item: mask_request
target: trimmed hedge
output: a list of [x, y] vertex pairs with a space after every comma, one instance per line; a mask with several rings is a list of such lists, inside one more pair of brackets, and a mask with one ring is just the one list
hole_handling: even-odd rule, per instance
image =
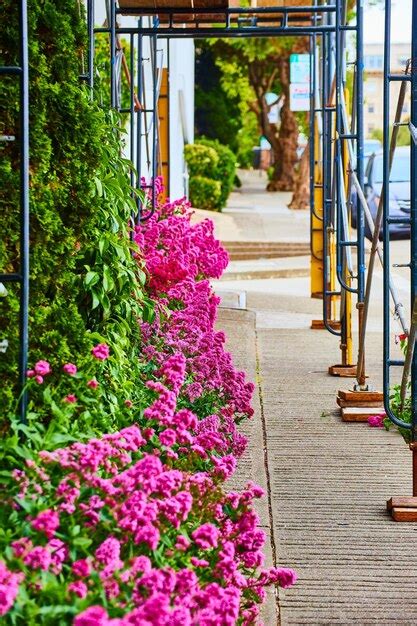
[[[147, 300], [142, 288], [145, 276], [133, 258], [128, 233], [128, 220], [134, 206], [129, 180], [130, 164], [120, 156], [121, 133], [118, 116], [106, 113], [91, 99], [89, 91], [79, 80], [86, 40], [85, 17], [75, 0], [30, 0], [28, 8], [30, 79], [30, 225], [31, 263], [30, 284], [30, 361], [35, 362], [48, 351], [53, 366], [70, 359], [72, 355], [86, 352], [103, 335], [119, 352], [117, 386], [129, 385], [134, 376], [131, 363], [137, 363], [139, 334], [136, 318], [152, 315], [152, 305]], [[17, 141], [1, 145], [0, 186], [0, 202], [2, 219], [0, 249], [0, 272], [19, 272], [19, 154]], [[0, 341], [6, 339], [9, 345], [5, 356], [0, 361], [0, 393], [1, 419], [8, 419], [15, 409], [18, 353], [18, 287], [7, 285], [8, 295], [0, 299]], [[2, 13], [4, 17], [0, 40], [5, 65], [15, 65], [18, 60], [19, 35], [18, 28], [18, 2], [4, 0]], [[4, 79], [2, 87], [3, 116], [2, 133], [19, 136], [18, 80]], [[115, 401], [114, 389], [106, 388], [103, 398], [103, 414], [113, 413]], [[7, 422], [0, 427], [7, 429]]]
[[212, 210], [216, 211], [221, 209], [221, 201], [222, 191], [220, 182], [203, 176], [195, 176], [190, 179], [190, 199], [192, 206], [205, 209], [206, 210]]
[[[187, 163], [190, 176], [190, 200], [194, 206], [203, 209], [220, 211], [226, 204], [233, 187], [236, 174], [236, 157], [230, 149], [216, 140], [201, 138], [194, 144], [185, 146], [185, 159]], [[209, 184], [215, 182], [219, 185]]]

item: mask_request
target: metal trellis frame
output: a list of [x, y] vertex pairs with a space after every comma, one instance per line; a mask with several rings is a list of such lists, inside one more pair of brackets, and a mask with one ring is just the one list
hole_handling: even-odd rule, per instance
[[[417, 124], [417, 0], [412, 0], [412, 37], [410, 55], [411, 61], [410, 74], [400, 75], [391, 73], [391, 57], [390, 53], [391, 37], [391, 0], [386, 0], [385, 5], [384, 91], [384, 109], [383, 120], [384, 142], [383, 181], [382, 197], [383, 209], [384, 276], [384, 402], [387, 417], [395, 424], [409, 433], [410, 447], [413, 459], [413, 492], [413, 497], [393, 498], [387, 503], [394, 519], [401, 521], [417, 521], [417, 355], [414, 346], [416, 332], [417, 294], [417, 145], [412, 131]], [[409, 125], [410, 133], [410, 214], [399, 217], [390, 215], [390, 175], [393, 152], [390, 148], [390, 88], [393, 81], [409, 82], [411, 90], [411, 112]], [[411, 323], [406, 356], [405, 360], [392, 358], [390, 349], [391, 337], [390, 314], [390, 225], [395, 223], [410, 224], [410, 261], [407, 265], [410, 270], [410, 308], [412, 312]], [[398, 411], [393, 409], [391, 399], [391, 368], [403, 368], [401, 388], [401, 404]], [[410, 421], [404, 418], [402, 411], [409, 376], [410, 378]]]
[[391, 216], [389, 208], [390, 188], [391, 152], [390, 147], [390, 86], [393, 81], [410, 82], [411, 90], [411, 117], [410, 121], [413, 125], [417, 124], [417, 74], [416, 70], [417, 46], [417, 0], [413, 0], [412, 34], [411, 57], [411, 71], [409, 75], [396, 75], [391, 73], [391, 57], [390, 53], [391, 39], [391, 0], [385, 0], [385, 38], [384, 61], [384, 107], [383, 120], [384, 142], [382, 205], [383, 205], [384, 283], [384, 404], [387, 415], [394, 424], [411, 431], [411, 436], [413, 443], [417, 438], [417, 359], [414, 353], [411, 365], [411, 424], [405, 421], [392, 410], [390, 395], [392, 367], [404, 367], [404, 359], [391, 359], [390, 286], [389, 282], [390, 270], [390, 224], [397, 223], [410, 224], [411, 229], [410, 250], [410, 307], [414, 311], [414, 304], [417, 294], [417, 173], [416, 146], [414, 141], [410, 141], [410, 181], [411, 185], [410, 194], [410, 215], [405, 214], [400, 218]]

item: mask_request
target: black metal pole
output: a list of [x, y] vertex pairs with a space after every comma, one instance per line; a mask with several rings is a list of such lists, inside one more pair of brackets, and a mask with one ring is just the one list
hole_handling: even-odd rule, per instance
[[20, 212], [21, 229], [20, 248], [20, 272], [21, 276], [20, 291], [20, 344], [19, 367], [19, 384], [21, 393], [19, 407], [20, 420], [25, 424], [28, 400], [27, 392], [23, 390], [26, 384], [26, 373], [28, 365], [29, 330], [29, 76], [27, 7], [26, 0], [21, 0], [19, 17], [20, 23], [20, 63], [21, 67], [20, 82], [20, 148], [21, 152], [20, 173], [20, 201], [21, 205]]
[[[411, 139], [411, 175], [410, 179], [411, 187], [410, 204], [411, 228], [411, 306], [413, 310], [415, 300], [417, 293], [417, 169], [417, 147], [414, 141]], [[413, 0], [412, 9], [412, 20], [411, 89], [411, 115], [410, 120], [413, 125], [417, 127], [417, 0]], [[414, 443], [417, 439], [417, 352], [414, 351], [411, 370], [411, 399], [412, 421], [412, 439]]]
[[389, 159], [389, 136], [390, 96], [390, 83], [389, 79], [390, 67], [391, 21], [391, 0], [385, 0], [384, 66], [383, 105], [383, 185], [382, 190], [383, 212], [383, 242], [384, 252], [383, 256], [384, 278], [383, 307], [383, 359], [384, 363], [383, 372], [383, 388], [385, 409], [390, 418], [390, 346], [390, 309], [388, 277], [390, 272], [389, 220], [389, 201], [388, 201], [390, 190], [389, 180], [390, 176]]
[[[87, 5], [87, 18], [88, 40], [88, 84], [92, 92], [94, 85], [94, 22], [94, 0], [88, 0]], [[90, 95], [93, 97], [93, 94]]]
[[[141, 160], [142, 136], [142, 114], [143, 116], [142, 107], [143, 99], [142, 95], [143, 91], [142, 70], [143, 38], [140, 30], [142, 26], [142, 18], [140, 18], [138, 26], [139, 30], [137, 37], [137, 94], [139, 102], [139, 110], [137, 111], [136, 122], [136, 163], [135, 163], [137, 175], [137, 181], [136, 186], [137, 190], [141, 190], [141, 172], [142, 164]], [[138, 225], [141, 217], [142, 203], [139, 197], [137, 203], [137, 210], [136, 221]]]
[[110, 0], [110, 100], [112, 108], [117, 108], [117, 85], [116, 62], [116, 0]]

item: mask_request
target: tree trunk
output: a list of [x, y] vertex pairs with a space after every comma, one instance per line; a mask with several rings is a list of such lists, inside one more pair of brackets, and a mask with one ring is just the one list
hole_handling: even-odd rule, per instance
[[281, 123], [278, 135], [277, 141], [271, 144], [274, 156], [274, 168], [271, 179], [267, 187], [267, 191], [290, 191], [294, 189], [295, 179], [295, 166], [298, 160], [297, 155], [298, 138], [299, 134], [298, 126], [296, 118], [290, 107], [290, 78], [289, 57], [279, 59], [279, 71], [280, 81], [284, 98], [283, 106], [281, 110]]
[[301, 210], [309, 209], [310, 203], [310, 170], [309, 166], [310, 144], [307, 143], [300, 160], [299, 166], [295, 182], [294, 194], [290, 203], [288, 206], [290, 209]]

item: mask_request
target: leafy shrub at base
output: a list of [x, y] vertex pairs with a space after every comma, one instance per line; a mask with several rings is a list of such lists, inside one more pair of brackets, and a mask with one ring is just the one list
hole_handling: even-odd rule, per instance
[[203, 176], [195, 176], [190, 179], [189, 185], [190, 189], [190, 199], [192, 206], [201, 209], [218, 211], [222, 209], [221, 199], [222, 191], [220, 182]]
[[[236, 173], [236, 157], [230, 149], [216, 140], [202, 138], [197, 140], [194, 144], [185, 146], [184, 154], [190, 177], [189, 183], [190, 197], [193, 207], [210, 210], [220, 210], [225, 206], [234, 184]], [[208, 184], [217, 181], [219, 185]]]

